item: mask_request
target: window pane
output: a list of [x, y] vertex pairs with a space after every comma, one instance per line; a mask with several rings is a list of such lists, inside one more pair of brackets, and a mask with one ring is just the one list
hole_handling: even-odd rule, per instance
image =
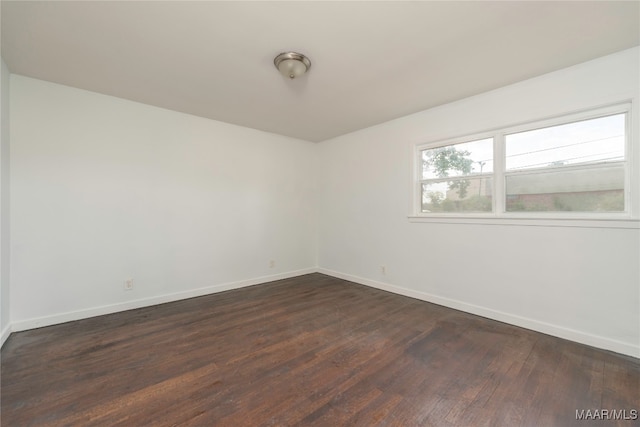
[[486, 139], [441, 147], [433, 149], [423, 150], [421, 154], [422, 164], [422, 179], [429, 179], [462, 176], [481, 173], [493, 173], [493, 138]]
[[550, 170], [543, 172], [512, 175], [506, 177], [506, 208], [507, 212], [526, 211], [532, 212], [555, 211], [596, 212], [624, 212], [624, 164], [615, 164], [609, 166], [567, 170], [560, 169]]
[[440, 182], [424, 184], [422, 186], [422, 213], [453, 212], [492, 212], [492, 180], [489, 176], [479, 178], [466, 178]]
[[510, 170], [534, 168], [576, 164], [595, 163], [624, 160], [625, 152], [625, 114], [614, 115], [508, 135], [506, 135], [506, 169]]

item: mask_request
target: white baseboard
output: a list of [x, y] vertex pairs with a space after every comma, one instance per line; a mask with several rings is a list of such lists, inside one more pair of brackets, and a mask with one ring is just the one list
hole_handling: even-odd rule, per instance
[[397, 294], [414, 298], [488, 318], [557, 337], [634, 357], [640, 358], [640, 346], [603, 337], [544, 322], [467, 303], [457, 300], [392, 285], [385, 283], [321, 268], [317, 268], [318, 272], [324, 274]]
[[4, 329], [3, 328], [0, 334], [0, 348], [2, 347], [12, 331], [12, 326], [11, 324], [7, 324]]
[[[187, 291], [168, 294], [108, 305], [36, 318], [17, 321], [12, 322], [7, 328], [12, 332], [21, 331], [43, 327], [108, 314], [166, 303], [196, 297], [212, 294], [225, 291], [299, 276], [316, 272], [315, 268], [299, 270], [289, 272], [211, 286]], [[3, 343], [5, 338], [3, 330]]]
[[466, 312], [550, 335], [631, 356], [640, 359], [640, 346], [611, 339], [536, 320], [467, 303], [461, 301], [414, 290], [322, 268], [310, 268], [290, 272], [223, 284], [126, 302], [25, 320], [13, 322], [2, 330], [0, 338], [0, 346], [6, 341], [10, 333], [68, 322], [103, 315], [206, 295], [303, 275], [317, 272], [330, 276], [401, 295], [410, 297]]

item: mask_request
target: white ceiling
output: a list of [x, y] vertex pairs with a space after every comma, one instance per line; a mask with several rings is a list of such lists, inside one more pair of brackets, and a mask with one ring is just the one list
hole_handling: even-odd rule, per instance
[[[95, 1], [73, 2], [51, 1], [1, 1], [2, 32], [2, 55], [11, 72], [226, 122], [312, 141], [320, 141], [631, 47], [640, 44], [640, 10], [638, 1], [500, 2], [397, 2], [271, 2]], [[272, 62], [278, 52], [295, 50], [310, 56], [312, 68], [302, 79], [291, 81], [279, 75]]]

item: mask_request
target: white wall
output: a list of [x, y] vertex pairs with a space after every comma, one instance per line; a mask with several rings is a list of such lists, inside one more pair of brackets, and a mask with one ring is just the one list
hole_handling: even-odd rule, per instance
[[[412, 152], [414, 145], [568, 113], [634, 98], [635, 159], [638, 160], [638, 118], [639, 50], [633, 49], [416, 114], [324, 142], [319, 145], [319, 242], [318, 265], [323, 272], [571, 339], [640, 357], [640, 233], [638, 229], [574, 228], [463, 224], [412, 223], [408, 219], [412, 186]], [[386, 274], [381, 274], [380, 265], [386, 266]]]
[[[316, 266], [315, 144], [204, 119], [13, 74], [11, 80], [11, 314], [13, 331], [242, 286], [307, 272]], [[134, 279], [134, 291], [122, 290], [126, 278]]]
[[10, 332], [10, 284], [9, 280], [10, 276], [9, 223], [9, 168], [10, 164], [9, 159], [9, 119], [10, 115], [9, 108], [9, 71], [4, 61], [0, 59], [1, 64], [0, 73], [0, 115], [1, 119], [0, 134], [0, 346], [4, 343]]
[[[638, 49], [634, 49], [327, 141], [317, 145], [14, 75], [11, 80], [11, 318], [13, 331], [236, 287], [315, 270], [427, 300], [619, 352], [640, 356], [640, 230], [463, 224], [410, 223], [408, 219], [411, 191], [411, 153], [414, 145], [571, 112], [634, 98], [634, 139], [638, 142]], [[136, 289], [125, 293], [122, 281], [132, 276]], [[3, 328], [7, 310], [3, 293]]]

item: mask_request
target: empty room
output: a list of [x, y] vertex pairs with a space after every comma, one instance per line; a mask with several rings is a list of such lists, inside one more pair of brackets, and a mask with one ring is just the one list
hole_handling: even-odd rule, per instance
[[0, 139], [0, 422], [2, 426], [526, 426], [638, 425], [640, 405], [640, 1], [0, 1], [1, 34]]

